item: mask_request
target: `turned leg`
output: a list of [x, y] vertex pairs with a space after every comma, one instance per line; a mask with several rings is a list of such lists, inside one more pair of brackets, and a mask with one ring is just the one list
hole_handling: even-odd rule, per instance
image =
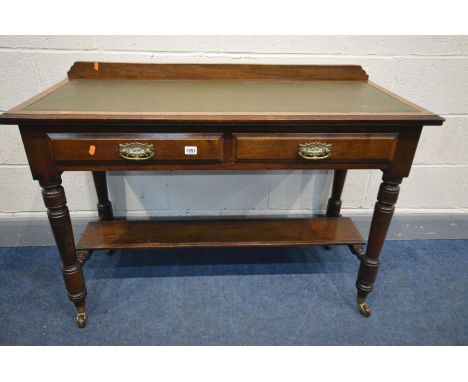
[[342, 205], [341, 197], [345, 181], [347, 173], [347, 170], [335, 170], [334, 173], [333, 183], [332, 190], [332, 194], [328, 201], [326, 216], [329, 217], [340, 217], [341, 203]]
[[61, 178], [58, 173], [54, 181], [40, 181], [43, 198], [47, 211], [49, 220], [60, 256], [62, 265], [62, 273], [69, 299], [73, 302], [77, 310], [76, 320], [79, 327], [84, 328], [87, 319], [85, 305], [86, 290], [84, 277], [81, 265], [77, 259], [74, 238], [69, 212], [66, 202], [65, 192], [61, 184]]
[[[341, 203], [342, 203], [341, 198], [342, 193], [347, 173], [347, 170], [334, 170], [333, 183], [332, 188], [332, 192], [331, 196], [328, 201], [327, 211], [326, 213], [326, 217], [340, 217]], [[332, 247], [330, 245], [326, 245], [323, 247], [329, 251]]]
[[103, 221], [108, 221], [113, 220], [113, 216], [112, 205], [109, 199], [108, 194], [108, 190], [106, 176], [106, 171], [93, 171], [92, 173], [98, 200], [97, 207], [98, 209], [99, 219]]
[[356, 285], [358, 292], [358, 303], [361, 314], [367, 317], [372, 313], [366, 303], [366, 296], [372, 291], [376, 278], [379, 267], [379, 257], [394, 211], [394, 207], [398, 197], [399, 192], [399, 188], [402, 178], [390, 177], [384, 173], [383, 180], [380, 186], [375, 206], [369, 234], [366, 253], [362, 256]]
[[[106, 171], [93, 171], [92, 173], [98, 200], [97, 206], [99, 218], [102, 221], [109, 221], [113, 220], [113, 214], [112, 205], [109, 199], [106, 175]], [[106, 253], [110, 256], [115, 252], [112, 250], [106, 250]]]

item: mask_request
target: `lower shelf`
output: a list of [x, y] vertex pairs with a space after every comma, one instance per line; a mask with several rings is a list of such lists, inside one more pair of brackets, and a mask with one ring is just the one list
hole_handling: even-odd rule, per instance
[[120, 220], [104, 222], [97, 221], [88, 223], [82, 236], [77, 246], [79, 250], [133, 248], [162, 248], [185, 247], [246, 247], [279, 246], [332, 245], [364, 244], [364, 240], [350, 219], [341, 217], [335, 218], [320, 217], [305, 219], [235, 219], [213, 220], [152, 220], [138, 221]]

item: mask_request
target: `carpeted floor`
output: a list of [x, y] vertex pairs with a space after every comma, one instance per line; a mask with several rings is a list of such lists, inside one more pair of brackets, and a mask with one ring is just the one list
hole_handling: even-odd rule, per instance
[[355, 281], [359, 261], [344, 247], [336, 247], [329, 251], [316, 247], [299, 248], [124, 251], [109, 257], [97, 251], [85, 267], [88, 292], [88, 326], [80, 331], [74, 324], [74, 306], [67, 300], [59, 268], [58, 257], [55, 247], [26, 247], [0, 248], [0, 345], [468, 345], [468, 240], [427, 240], [423, 241], [387, 241], [382, 254], [382, 265], [376, 288], [368, 300], [374, 314], [368, 320], [359, 315], [355, 302]]

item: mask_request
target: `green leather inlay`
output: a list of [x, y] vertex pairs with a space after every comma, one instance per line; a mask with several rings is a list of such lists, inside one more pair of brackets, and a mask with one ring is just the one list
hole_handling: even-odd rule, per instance
[[224, 81], [146, 80], [73, 80], [50, 94], [25, 108], [26, 111], [75, 112], [152, 112], [159, 113], [196, 112], [253, 113], [257, 112], [324, 113], [369, 113], [416, 112], [417, 110], [375, 88], [365, 82], [351, 81]]

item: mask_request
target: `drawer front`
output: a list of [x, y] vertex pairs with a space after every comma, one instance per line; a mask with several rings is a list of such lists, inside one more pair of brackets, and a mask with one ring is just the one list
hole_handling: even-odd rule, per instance
[[397, 139], [397, 134], [357, 134], [272, 134], [267, 135], [257, 134], [235, 134], [235, 155], [237, 161], [280, 161], [309, 162], [313, 163], [343, 161], [389, 161], [393, 160]]
[[219, 162], [223, 160], [223, 137], [219, 134], [118, 134], [58, 134], [49, 134], [50, 146], [56, 161], [107, 161], [132, 162], [140, 164], [149, 163], [155, 163], [167, 161], [182, 161], [186, 162], [203, 161]]

